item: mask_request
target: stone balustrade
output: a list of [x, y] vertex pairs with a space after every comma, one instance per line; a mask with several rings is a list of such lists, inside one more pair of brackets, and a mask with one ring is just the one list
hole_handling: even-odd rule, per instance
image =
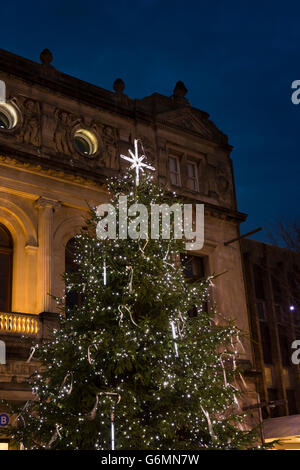
[[27, 335], [37, 335], [39, 331], [39, 317], [36, 315], [27, 314], [19, 313], [0, 313], [0, 332], [7, 333], [12, 333]]

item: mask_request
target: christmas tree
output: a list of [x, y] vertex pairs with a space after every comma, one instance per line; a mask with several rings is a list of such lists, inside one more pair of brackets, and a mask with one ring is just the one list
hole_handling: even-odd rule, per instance
[[[141, 230], [144, 214], [134, 221], [138, 236], [99, 239], [99, 223], [104, 220], [97, 210], [91, 209], [91, 216], [84, 231], [75, 238], [74, 260], [77, 267], [76, 272], [65, 274], [67, 300], [74, 291], [80, 298], [79, 304], [71, 305], [62, 298], [59, 302], [63, 311], [59, 318], [59, 326], [48, 343], [36, 345], [34, 356], [42, 364], [31, 380], [34, 399], [20, 409], [15, 423], [11, 430], [15, 439], [22, 443], [26, 449], [74, 449], [119, 450], [140, 449], [165, 450], [234, 449], [249, 448], [256, 439], [256, 431], [245, 431], [240, 424], [245, 418], [238, 405], [239, 392], [234, 378], [240, 373], [236, 365], [236, 344], [239, 340], [240, 331], [230, 322], [219, 322], [216, 311], [207, 307], [210, 280], [189, 281], [184, 274], [186, 256], [181, 256], [185, 250], [184, 240], [162, 237], [152, 238], [146, 230]], [[138, 203], [149, 209], [154, 204], [174, 204], [177, 195], [155, 184], [152, 172], [148, 171], [139, 178], [141, 168], [153, 169], [135, 157], [131, 173], [108, 181], [108, 190], [116, 216], [114, 229], [116, 233], [124, 233], [124, 225], [119, 216], [121, 209], [120, 196], [127, 196], [127, 206]]]

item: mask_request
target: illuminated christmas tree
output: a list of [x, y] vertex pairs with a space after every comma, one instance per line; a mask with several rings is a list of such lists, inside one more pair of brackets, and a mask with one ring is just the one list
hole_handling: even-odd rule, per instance
[[[17, 425], [12, 430], [15, 439], [23, 443], [26, 449], [165, 449], [234, 449], [251, 447], [256, 438], [256, 432], [243, 430], [241, 423], [244, 417], [238, 405], [239, 392], [234, 378], [239, 374], [236, 364], [236, 347], [240, 332], [232, 323], [219, 322], [217, 313], [207, 307], [210, 280], [189, 281], [184, 274], [184, 241], [179, 239], [153, 238], [142, 229], [137, 238], [99, 239], [96, 234], [102, 217], [93, 209], [86, 230], [76, 237], [74, 258], [77, 268], [76, 272], [65, 274], [67, 293], [76, 292], [81, 299], [79, 305], [69, 305], [63, 299], [60, 303], [63, 311], [51, 342], [37, 346], [33, 356], [41, 362], [41, 368], [31, 380], [35, 400], [30, 401], [18, 412]], [[124, 233], [124, 228], [118, 217], [120, 211], [119, 196], [127, 196], [128, 206], [139, 202], [149, 209], [154, 204], [175, 204], [177, 196], [156, 185], [150, 172], [140, 175], [142, 169], [151, 169], [131, 153], [132, 173], [109, 181], [108, 188], [116, 215], [115, 233]]]

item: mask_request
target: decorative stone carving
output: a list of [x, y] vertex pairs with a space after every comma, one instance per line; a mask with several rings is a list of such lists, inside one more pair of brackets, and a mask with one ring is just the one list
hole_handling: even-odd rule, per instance
[[124, 93], [125, 85], [124, 81], [120, 78], [118, 78], [114, 81], [113, 88], [115, 92], [114, 99], [117, 105], [125, 106], [128, 107], [130, 103], [130, 100], [128, 96]]
[[226, 170], [223, 166], [216, 162], [207, 161], [207, 158], [203, 166], [203, 178], [204, 194], [217, 200], [221, 203], [226, 203], [230, 202], [231, 195], [230, 192], [230, 178]]
[[218, 167], [217, 175], [217, 179], [218, 191], [219, 199], [225, 202], [230, 198], [230, 184], [228, 176], [224, 168]]
[[175, 86], [173, 92], [173, 98], [176, 105], [188, 105], [189, 103], [189, 101], [185, 98], [185, 94], [186, 96], [188, 90], [187, 89], [182, 81], [178, 81]]
[[114, 91], [118, 94], [123, 94], [125, 88], [125, 84], [123, 80], [121, 78], [117, 78], [114, 82], [113, 87]]
[[38, 102], [29, 98], [24, 101], [23, 106], [23, 124], [17, 139], [20, 143], [30, 144], [36, 147], [40, 147], [41, 143], [41, 137], [40, 114], [40, 106]]
[[117, 140], [117, 133], [116, 129], [110, 126], [104, 126], [102, 130], [103, 150], [103, 152], [105, 159], [103, 162], [106, 167], [110, 168], [119, 169], [119, 160]]
[[53, 60], [53, 56], [50, 50], [46, 48], [41, 52], [40, 57], [41, 63], [44, 65], [49, 66]]
[[208, 115], [200, 111], [194, 109], [188, 106], [182, 106], [182, 107], [169, 111], [165, 111], [157, 115], [157, 120], [163, 124], [178, 127], [182, 129], [191, 131], [197, 134], [203, 138], [211, 141], [226, 144], [228, 143], [227, 136], [220, 131], [214, 124], [213, 122], [208, 119]]
[[147, 163], [153, 166], [157, 169], [157, 157], [154, 142], [146, 136], [141, 136], [141, 139], [142, 145], [144, 149], [145, 154]]
[[47, 198], [41, 197], [39, 197], [35, 202], [35, 207], [40, 208], [48, 208], [52, 210], [53, 211], [57, 208], [61, 206], [61, 205], [60, 201], [55, 200]]
[[73, 154], [72, 148], [72, 144], [70, 138], [70, 132], [72, 127], [77, 124], [80, 123], [81, 119], [63, 110], [56, 108], [54, 112], [54, 115], [56, 119], [56, 128], [54, 132], [54, 141], [57, 152], [64, 155], [69, 155]]

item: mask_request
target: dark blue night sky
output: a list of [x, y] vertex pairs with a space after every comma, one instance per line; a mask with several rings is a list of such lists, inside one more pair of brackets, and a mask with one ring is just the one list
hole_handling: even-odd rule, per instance
[[33, 1], [1, 2], [0, 48], [39, 62], [40, 51], [47, 46], [54, 54], [53, 65], [61, 71], [111, 90], [114, 79], [121, 76], [126, 84], [125, 92], [131, 97], [141, 98], [154, 92], [170, 95], [177, 80], [183, 80], [189, 91], [187, 96], [192, 105], [208, 112], [211, 118], [229, 137], [230, 144], [234, 146], [233, 157], [239, 210], [249, 214], [248, 220], [241, 228], [242, 233], [262, 225], [266, 230], [253, 237], [268, 242], [267, 231], [279, 220], [292, 220], [299, 215], [300, 133], [300, 105], [296, 106], [291, 103], [291, 82], [300, 78], [300, 2], [226, 1], [161, 1], [157, 0], [121, 1], [53, 1], [49, 2]]

